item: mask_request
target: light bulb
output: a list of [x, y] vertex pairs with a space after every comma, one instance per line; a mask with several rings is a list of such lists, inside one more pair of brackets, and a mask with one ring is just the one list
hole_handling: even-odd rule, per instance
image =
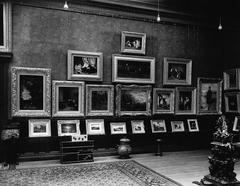
[[64, 7], [62, 8], [67, 9], [69, 8], [67, 2], [68, 1], [65, 1], [64, 6]]
[[221, 17], [220, 15], [219, 22], [218, 30], [222, 30], [223, 28], [221, 22]]
[[220, 24], [219, 23], [218, 30], [222, 30], [222, 25]]
[[157, 16], [157, 22], [160, 22], [161, 20], [159, 13]]

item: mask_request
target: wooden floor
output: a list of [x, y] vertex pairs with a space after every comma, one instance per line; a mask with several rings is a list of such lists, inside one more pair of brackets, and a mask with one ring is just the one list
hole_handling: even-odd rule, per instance
[[[190, 151], [168, 152], [164, 152], [162, 156], [156, 156], [153, 154], [137, 154], [131, 155], [131, 159], [132, 159], [150, 168], [155, 171], [168, 177], [186, 186], [197, 186], [191, 182], [195, 181], [200, 181], [203, 177], [203, 176], [208, 174], [208, 166], [209, 166], [207, 157], [208, 157], [210, 151], [198, 150], [196, 151]], [[50, 161], [42, 161], [26, 162], [22, 162], [16, 167], [19, 168], [37, 167], [57, 165], [61, 163], [55, 159]], [[94, 163], [98, 162], [102, 162], [118, 160], [120, 159], [116, 156], [108, 156], [106, 157], [98, 157], [94, 158]], [[237, 162], [235, 166], [235, 171], [237, 174], [237, 179], [240, 180], [240, 162]]]

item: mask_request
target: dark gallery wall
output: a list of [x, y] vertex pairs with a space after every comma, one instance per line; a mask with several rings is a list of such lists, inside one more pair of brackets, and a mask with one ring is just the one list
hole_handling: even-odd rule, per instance
[[[227, 39], [221, 40], [223, 34], [219, 32], [216, 28], [202, 25], [184, 24], [171, 23], [173, 24], [159, 23], [148, 20], [134, 18], [131, 16], [121, 16], [121, 12], [113, 12], [110, 14], [104, 14], [95, 9], [91, 11], [82, 11], [80, 6], [74, 5], [74, 10], [63, 10], [61, 2], [49, 5], [43, 3], [39, 4], [28, 1], [25, 3], [19, 2], [13, 4], [12, 8], [13, 14], [13, 18], [12, 22], [13, 26], [12, 34], [13, 40], [12, 59], [9, 63], [8, 92], [10, 92], [10, 67], [31, 67], [50, 68], [52, 71], [52, 80], [67, 80], [67, 50], [74, 50], [94, 52], [103, 52], [103, 81], [97, 84], [113, 84], [111, 80], [112, 65], [111, 67], [112, 54], [120, 54], [121, 32], [123, 31], [142, 32], [147, 34], [146, 51], [146, 56], [156, 57], [156, 82], [152, 87], [163, 87], [162, 83], [163, 73], [163, 58], [168, 57], [187, 58], [192, 59], [192, 86], [197, 87], [197, 77], [217, 77], [222, 78], [222, 73], [223, 69], [228, 67], [229, 61], [225, 64], [224, 60], [228, 59], [223, 52], [222, 42], [231, 43]], [[127, 121], [127, 131], [131, 131], [130, 121], [134, 119], [144, 119], [146, 128], [146, 134], [133, 135], [131, 132], [126, 136], [131, 139], [132, 145], [141, 151], [148, 150], [153, 146], [155, 139], [159, 137], [164, 139], [164, 143], [166, 150], [180, 150], [202, 148], [207, 148], [210, 141], [213, 129], [217, 116], [193, 116], [158, 115], [149, 117], [144, 116], [132, 117], [91, 117], [94, 118], [105, 118], [105, 123], [106, 135], [102, 136], [90, 136], [95, 142], [95, 148], [114, 148], [119, 142], [120, 136], [111, 136], [109, 122], [112, 121]], [[52, 138], [28, 140], [28, 118], [8, 118], [7, 113], [10, 108], [10, 94], [8, 94], [8, 103], [1, 98], [5, 105], [0, 111], [4, 110], [3, 123], [20, 122], [21, 138], [24, 142], [21, 147], [22, 152], [41, 151], [46, 151], [59, 150], [55, 145], [49, 145], [57, 135], [57, 127], [56, 122], [58, 118], [51, 118], [52, 124]], [[166, 134], [151, 134], [150, 120], [154, 118], [166, 119], [167, 130]], [[185, 126], [186, 132], [180, 133], [171, 133], [170, 120], [183, 120]], [[186, 120], [190, 118], [197, 118], [199, 123], [200, 133], [188, 133]], [[76, 118], [81, 120], [81, 131], [85, 133], [84, 121], [88, 117]], [[239, 55], [234, 46], [230, 47], [235, 55]], [[234, 35], [230, 35], [232, 41], [240, 43], [234, 39]], [[37, 149], [33, 146], [37, 143], [40, 144]], [[230, 59], [236, 59], [233, 55]], [[95, 84], [97, 82], [85, 82]], [[227, 46], [225, 50], [229, 50]]]

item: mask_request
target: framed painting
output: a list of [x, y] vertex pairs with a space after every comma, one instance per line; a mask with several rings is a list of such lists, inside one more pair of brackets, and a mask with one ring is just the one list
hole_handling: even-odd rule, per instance
[[171, 124], [172, 132], [184, 132], [185, 130], [184, 126], [184, 122], [182, 121], [171, 121]]
[[143, 120], [132, 120], [131, 123], [132, 129], [132, 133], [135, 134], [141, 134], [145, 133], [145, 129], [144, 122]]
[[51, 84], [51, 69], [37, 68], [13, 67], [11, 69], [11, 113], [12, 117], [49, 117], [51, 112], [50, 108], [51, 90], [50, 88]]
[[127, 31], [122, 31], [121, 36], [121, 52], [124, 53], [141, 54], [145, 55], [146, 45], [146, 34], [144, 33], [131, 32]]
[[50, 119], [30, 119], [28, 120], [29, 132], [29, 137], [50, 137], [51, 135], [51, 123]]
[[127, 83], [137, 83], [154, 84], [155, 82], [155, 59], [154, 57], [136, 56], [125, 55], [113, 54], [112, 57], [112, 81], [114, 82]]
[[1, 1], [0, 4], [0, 52], [11, 52], [12, 48], [12, 9], [11, 2], [3, 1]]
[[117, 134], [127, 134], [126, 123], [124, 122], [112, 122], [110, 123], [111, 133], [112, 135]]
[[174, 89], [162, 88], [153, 88], [153, 114], [172, 114], [174, 113], [175, 91]]
[[226, 92], [224, 93], [225, 105], [225, 112], [228, 113], [240, 113], [240, 93], [238, 92]]
[[183, 114], [181, 115], [190, 114], [196, 114], [196, 88], [192, 87], [177, 87], [176, 90], [176, 95], [175, 110], [175, 114]]
[[240, 69], [230, 69], [226, 70], [223, 74], [224, 80], [224, 90], [239, 90], [240, 88]]
[[52, 113], [53, 117], [75, 117], [84, 116], [84, 82], [74, 81], [52, 81]]
[[222, 95], [222, 81], [221, 79], [213, 78], [203, 78], [199, 77], [197, 81], [198, 92], [197, 99], [197, 106], [198, 114], [202, 115], [205, 114], [220, 114], [222, 113], [221, 109]]
[[99, 52], [89, 52], [72, 50], [68, 50], [67, 69], [68, 67], [68, 80], [76, 80], [95, 81], [102, 81], [103, 61], [103, 54]]
[[165, 120], [151, 120], [151, 125], [152, 133], [163, 133], [167, 132], [166, 127]]
[[58, 136], [68, 136], [77, 135], [81, 134], [80, 129], [80, 121], [78, 120], [59, 120], [57, 121], [58, 131]]
[[240, 116], [235, 116], [233, 127], [233, 131], [238, 132], [239, 132], [240, 126]]
[[166, 57], [164, 58], [163, 71], [163, 85], [191, 85], [192, 73], [192, 61], [191, 59], [175, 58]]
[[116, 86], [116, 115], [120, 116], [125, 115], [151, 115], [151, 86], [147, 85], [143, 86], [133, 85], [120, 85], [120, 84]]
[[189, 132], [198, 132], [199, 130], [198, 123], [197, 119], [189, 119], [187, 120]]
[[112, 85], [92, 85], [88, 84], [87, 86], [86, 84], [86, 115], [89, 116], [112, 116], [114, 113], [113, 106], [114, 108], [114, 86]]
[[86, 130], [88, 135], [104, 135], [105, 133], [104, 123], [104, 119], [87, 119], [86, 122]]

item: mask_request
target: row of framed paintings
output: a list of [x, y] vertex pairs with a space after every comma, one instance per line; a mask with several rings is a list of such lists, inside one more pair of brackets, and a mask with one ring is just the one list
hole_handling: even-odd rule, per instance
[[[113, 116], [115, 111], [117, 116], [130, 115], [134, 116], [139, 115], [164, 114], [212, 114], [221, 114], [221, 80], [217, 79], [202, 78], [198, 78], [198, 88], [190, 87], [162, 88], [154, 88], [150, 85], [124, 85], [120, 84], [116, 85], [103, 85], [85, 84], [85, 82], [75, 81], [51, 81], [51, 69], [34, 68], [12, 67], [11, 92], [11, 115], [14, 117], [51, 117], [70, 117], [93, 116]], [[116, 89], [116, 96], [113, 95]], [[114, 107], [116, 108], [114, 112]]]
[[[29, 137], [51, 137], [51, 119], [28, 119], [29, 131]], [[72, 136], [81, 134], [80, 127], [80, 120], [58, 120], [57, 123], [58, 132], [58, 136]], [[104, 135], [105, 133], [104, 119], [88, 119], [84, 122], [86, 122], [86, 135]], [[110, 127], [111, 135], [123, 134], [127, 134], [126, 122], [110, 122]], [[166, 133], [167, 131], [165, 120], [151, 120], [151, 129], [152, 133]], [[145, 134], [145, 126], [143, 120], [132, 120], [131, 123], [132, 134]], [[171, 126], [172, 132], [184, 132], [185, 130], [183, 121], [171, 121]], [[199, 130], [197, 119], [189, 119], [187, 120], [189, 132], [198, 132]]]

